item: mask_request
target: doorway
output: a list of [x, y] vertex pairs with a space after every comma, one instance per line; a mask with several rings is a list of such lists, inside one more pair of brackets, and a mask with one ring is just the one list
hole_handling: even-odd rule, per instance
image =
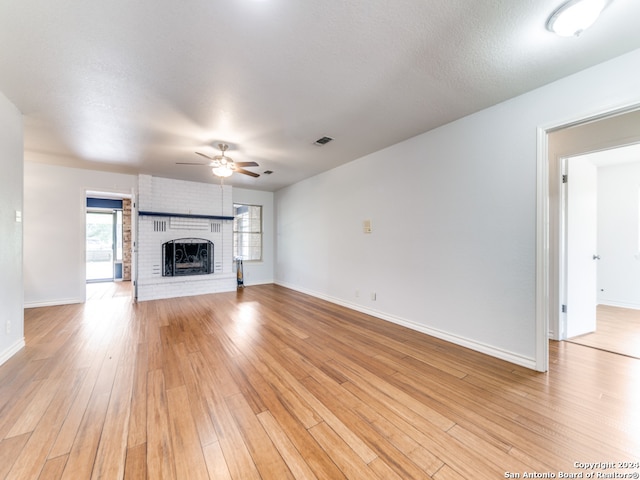
[[[565, 284], [563, 306], [564, 317], [561, 322], [561, 339], [569, 339], [595, 332], [602, 333], [612, 328], [617, 317], [628, 319], [629, 325], [622, 321], [618, 322], [622, 331], [627, 331], [631, 337], [635, 335], [631, 324], [637, 323], [632, 312], [615, 315], [627, 309], [640, 311], [640, 143], [627, 146], [581, 155], [564, 160], [564, 186], [563, 193], [565, 218], [563, 235]], [[605, 344], [613, 345], [613, 338], [623, 338], [620, 334], [603, 340]], [[600, 318], [606, 319], [607, 324], [600, 328]]]
[[616, 111], [605, 112], [588, 118], [582, 118], [569, 123], [539, 128], [538, 173], [538, 192], [537, 285], [538, 289], [537, 298], [537, 369], [545, 372], [548, 368], [548, 340], [564, 340], [566, 333], [561, 330], [563, 310], [563, 289], [565, 285], [563, 275], [563, 247], [562, 170], [562, 159], [591, 152], [597, 152], [640, 142], [640, 111], [636, 105]]
[[105, 211], [91, 210], [86, 212], [86, 282], [111, 282], [117, 279], [122, 279], [122, 210]]
[[131, 199], [122, 195], [94, 192], [87, 192], [86, 203], [86, 227], [85, 231], [86, 265], [86, 283], [125, 281], [131, 280], [131, 241], [132, 237], [131, 222]]
[[94, 191], [86, 190], [85, 195], [85, 285], [85, 300], [94, 300], [121, 297], [128, 297], [135, 301], [135, 284], [134, 279], [135, 265], [134, 244], [135, 232], [134, 211], [135, 207], [134, 193]]

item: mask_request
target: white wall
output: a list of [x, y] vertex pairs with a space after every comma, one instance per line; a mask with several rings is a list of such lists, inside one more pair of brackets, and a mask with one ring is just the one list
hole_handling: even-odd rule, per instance
[[[537, 128], [591, 115], [624, 105], [640, 102], [639, 50], [360, 159], [277, 192], [275, 198], [277, 215], [276, 282], [369, 312], [385, 318], [532, 368], [539, 366], [536, 345], [536, 228]], [[362, 220], [372, 219], [373, 234], [362, 234]], [[371, 300], [371, 292], [377, 293], [377, 300]]]
[[640, 309], [640, 254], [639, 223], [640, 213], [639, 209], [640, 197], [640, 162], [601, 167], [598, 170], [598, 253], [601, 258], [598, 264], [598, 303], [616, 306]]
[[87, 190], [123, 193], [131, 193], [136, 184], [137, 176], [57, 166], [29, 161], [31, 153], [26, 152], [24, 170], [24, 307], [31, 307], [82, 302], [85, 298], [85, 201]]
[[24, 346], [22, 268], [23, 242], [23, 223], [16, 221], [16, 212], [23, 212], [23, 132], [22, 115], [14, 105], [0, 91], [0, 163], [2, 170], [0, 177], [0, 304], [0, 365]]
[[244, 283], [246, 286], [269, 283], [273, 283], [274, 279], [274, 257], [275, 253], [274, 244], [274, 194], [271, 192], [266, 192], [246, 189], [234, 188], [232, 194], [234, 203], [262, 206], [263, 222], [263, 260], [260, 262], [251, 262], [245, 261], [243, 265]]

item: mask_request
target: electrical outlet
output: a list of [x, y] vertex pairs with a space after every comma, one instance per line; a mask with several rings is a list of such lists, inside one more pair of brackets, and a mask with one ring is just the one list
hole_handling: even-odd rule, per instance
[[372, 292], [371, 295], [371, 299], [372, 301], [376, 301], [377, 297], [377, 294], [374, 292]]
[[11, 322], [8, 320], [7, 319], [6, 326], [6, 334], [10, 334], [11, 332]]
[[358, 298], [359, 298], [360, 294], [359, 289], [356, 289], [355, 292], [355, 297]]

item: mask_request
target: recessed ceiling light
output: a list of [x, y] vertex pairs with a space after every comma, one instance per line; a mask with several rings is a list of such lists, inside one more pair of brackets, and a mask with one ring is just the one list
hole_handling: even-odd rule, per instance
[[547, 29], [561, 36], [567, 37], [580, 35], [586, 29], [593, 25], [610, 0], [569, 0], [559, 7], [551, 16], [547, 22]]

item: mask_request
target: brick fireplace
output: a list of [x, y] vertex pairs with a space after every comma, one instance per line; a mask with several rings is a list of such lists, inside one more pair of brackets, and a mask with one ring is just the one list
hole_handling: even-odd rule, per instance
[[194, 295], [234, 290], [236, 286], [232, 257], [233, 216], [232, 187], [228, 186], [191, 182], [141, 175], [138, 179], [137, 272], [136, 289], [138, 301]]

